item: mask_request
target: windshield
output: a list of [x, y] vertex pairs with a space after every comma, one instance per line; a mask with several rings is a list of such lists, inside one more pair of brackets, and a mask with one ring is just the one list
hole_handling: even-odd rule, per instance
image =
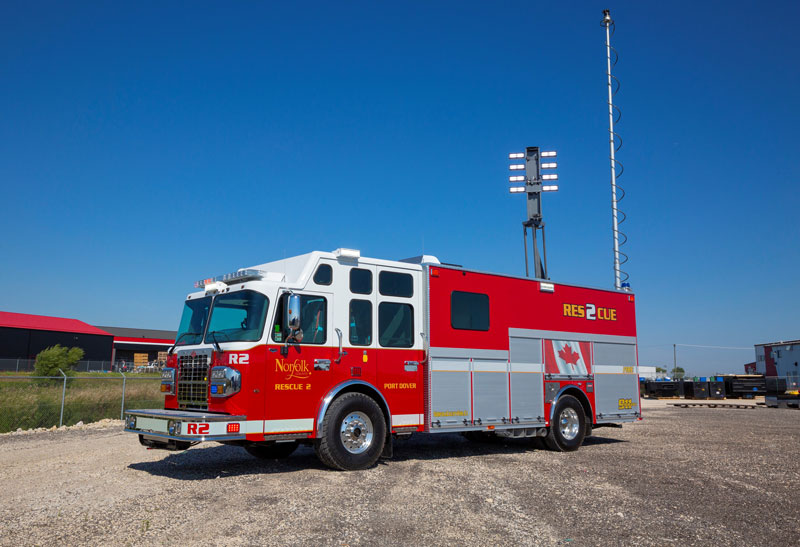
[[175, 345], [177, 346], [198, 344], [202, 341], [212, 300], [210, 296], [194, 300], [186, 300], [179, 327]]
[[232, 341], [259, 341], [262, 334], [269, 303], [267, 297], [257, 292], [248, 290], [223, 294], [216, 297], [212, 311], [206, 341], [208, 343]]

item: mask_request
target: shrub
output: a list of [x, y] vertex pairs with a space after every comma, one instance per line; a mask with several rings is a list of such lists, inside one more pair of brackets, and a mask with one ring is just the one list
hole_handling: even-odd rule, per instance
[[55, 346], [49, 347], [39, 353], [36, 358], [34, 366], [35, 371], [38, 376], [60, 376], [59, 369], [65, 372], [72, 369], [84, 356], [84, 349], [77, 347], [67, 348], [57, 344]]

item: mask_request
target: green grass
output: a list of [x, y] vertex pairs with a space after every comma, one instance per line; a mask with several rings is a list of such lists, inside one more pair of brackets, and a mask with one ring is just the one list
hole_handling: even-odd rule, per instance
[[[62, 392], [64, 384], [63, 380], [12, 378], [7, 376], [23, 376], [14, 374], [0, 374], [0, 433], [22, 429], [57, 426], [59, 422]], [[87, 423], [107, 418], [119, 419], [122, 401], [122, 376], [118, 374], [91, 373], [68, 378], [65, 396], [63, 425], [73, 425], [80, 421]], [[138, 374], [129, 376], [125, 383], [125, 408], [163, 408], [164, 397], [160, 392], [159, 374]]]

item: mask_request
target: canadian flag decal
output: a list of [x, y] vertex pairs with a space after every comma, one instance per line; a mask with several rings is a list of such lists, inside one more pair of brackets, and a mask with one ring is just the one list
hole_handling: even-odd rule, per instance
[[591, 370], [590, 343], [586, 342], [567, 341], [557, 340], [545, 340], [545, 372], [552, 374], [571, 375], [585, 375], [589, 374]]

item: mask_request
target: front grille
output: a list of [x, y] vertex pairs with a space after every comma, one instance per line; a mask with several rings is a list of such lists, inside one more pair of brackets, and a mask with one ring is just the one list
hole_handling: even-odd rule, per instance
[[178, 369], [177, 394], [179, 409], [191, 409], [208, 410], [207, 396], [209, 365], [208, 355], [183, 355], [179, 357]]

